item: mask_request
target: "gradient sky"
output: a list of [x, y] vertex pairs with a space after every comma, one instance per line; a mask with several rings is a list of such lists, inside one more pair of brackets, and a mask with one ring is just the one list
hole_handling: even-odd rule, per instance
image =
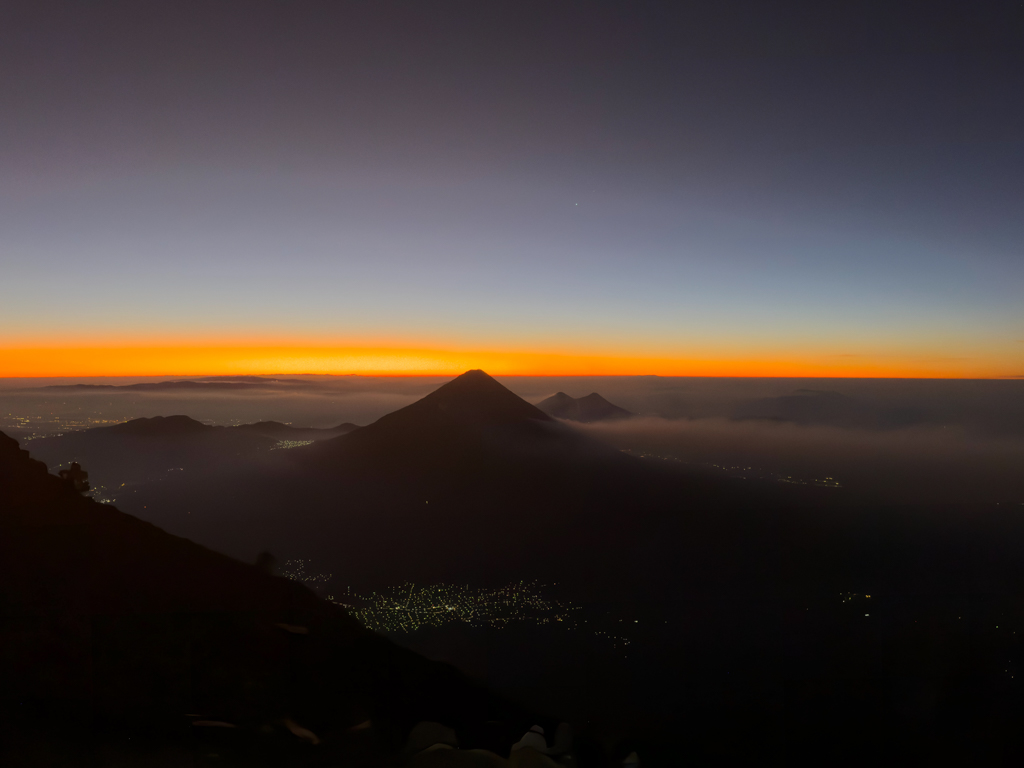
[[480, 366], [498, 373], [640, 373], [734, 375], [1024, 376], [1024, 28], [1021, 2], [993, 3], [532, 3], [134, 2], [21, 3], [3, 10], [0, 29], [0, 376], [276, 372], [448, 373]]

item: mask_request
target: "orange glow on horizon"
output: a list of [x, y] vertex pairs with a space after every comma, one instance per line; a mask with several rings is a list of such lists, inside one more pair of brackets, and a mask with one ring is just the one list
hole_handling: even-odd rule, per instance
[[126, 377], [277, 374], [354, 374], [380, 376], [455, 375], [477, 367], [497, 376], [657, 375], [668, 376], [912, 378], [1007, 378], [996, 361], [941, 358], [856, 357], [836, 355], [791, 355], [768, 358], [739, 357], [691, 358], [660, 356], [587, 355], [514, 351], [477, 352], [457, 350], [406, 349], [389, 347], [181, 346], [60, 347], [0, 348], [0, 377]]

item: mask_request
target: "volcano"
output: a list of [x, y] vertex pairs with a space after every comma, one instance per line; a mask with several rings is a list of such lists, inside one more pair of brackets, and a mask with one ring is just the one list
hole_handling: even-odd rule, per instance
[[550, 417], [512, 392], [482, 370], [470, 370], [416, 402], [408, 406], [383, 417], [373, 424], [373, 428], [380, 430], [396, 424], [399, 428], [460, 425], [466, 427], [509, 425], [551, 421]]
[[523, 465], [541, 460], [557, 463], [602, 460], [622, 461], [621, 455], [563, 425], [512, 392], [480, 369], [465, 373], [416, 402], [381, 418], [372, 424], [331, 440], [294, 452], [296, 459], [320, 465], [333, 461], [337, 465], [355, 463], [374, 471], [400, 470], [404, 474], [443, 473], [454, 477], [490, 468], [500, 473], [526, 469]]
[[600, 421], [630, 418], [634, 415], [625, 409], [611, 403], [596, 392], [581, 398], [573, 398], [563, 392], [559, 392], [538, 404], [538, 409], [555, 418], [585, 423]]

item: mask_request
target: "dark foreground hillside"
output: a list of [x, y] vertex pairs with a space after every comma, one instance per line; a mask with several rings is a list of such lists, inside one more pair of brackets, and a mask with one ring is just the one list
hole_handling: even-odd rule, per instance
[[436, 721], [453, 730], [463, 748], [480, 747], [508, 755], [510, 745], [535, 723], [558, 726], [492, 695], [449, 666], [431, 662], [362, 628], [337, 606], [320, 600], [303, 586], [216, 553], [82, 496], [0, 433], [0, 715], [0, 744], [4, 765], [395, 765], [406, 761], [409, 734], [420, 721]]

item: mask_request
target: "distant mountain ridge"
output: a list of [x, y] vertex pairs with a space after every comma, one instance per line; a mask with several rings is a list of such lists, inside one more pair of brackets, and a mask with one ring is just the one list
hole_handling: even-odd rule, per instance
[[121, 385], [107, 384], [85, 384], [49, 385], [40, 389], [44, 390], [73, 391], [132, 391], [155, 392], [208, 391], [245, 390], [262, 388], [269, 384], [304, 384], [301, 380], [252, 377], [233, 377], [229, 378], [212, 378], [193, 380], [172, 380], [160, 382], [145, 382]]
[[111, 434], [145, 436], [163, 436], [201, 433], [216, 429], [216, 427], [202, 423], [185, 415], [174, 415], [166, 417], [160, 416], [134, 419], [114, 425], [92, 428], [97, 432]]
[[555, 418], [586, 423], [598, 421], [632, 418], [634, 414], [629, 411], [611, 403], [596, 392], [581, 398], [574, 398], [563, 392], [559, 392], [554, 395], [540, 402], [536, 407]]
[[106, 498], [116, 488], [164, 478], [169, 471], [200, 471], [213, 466], [239, 465], [260, 460], [275, 449], [330, 439], [358, 429], [357, 424], [345, 423], [326, 429], [296, 427], [272, 421], [234, 426], [207, 425], [184, 414], [133, 419], [125, 422], [40, 438], [33, 441], [33, 453], [54, 469], [77, 460], [90, 474], [94, 486], [108, 489], [100, 496]]

